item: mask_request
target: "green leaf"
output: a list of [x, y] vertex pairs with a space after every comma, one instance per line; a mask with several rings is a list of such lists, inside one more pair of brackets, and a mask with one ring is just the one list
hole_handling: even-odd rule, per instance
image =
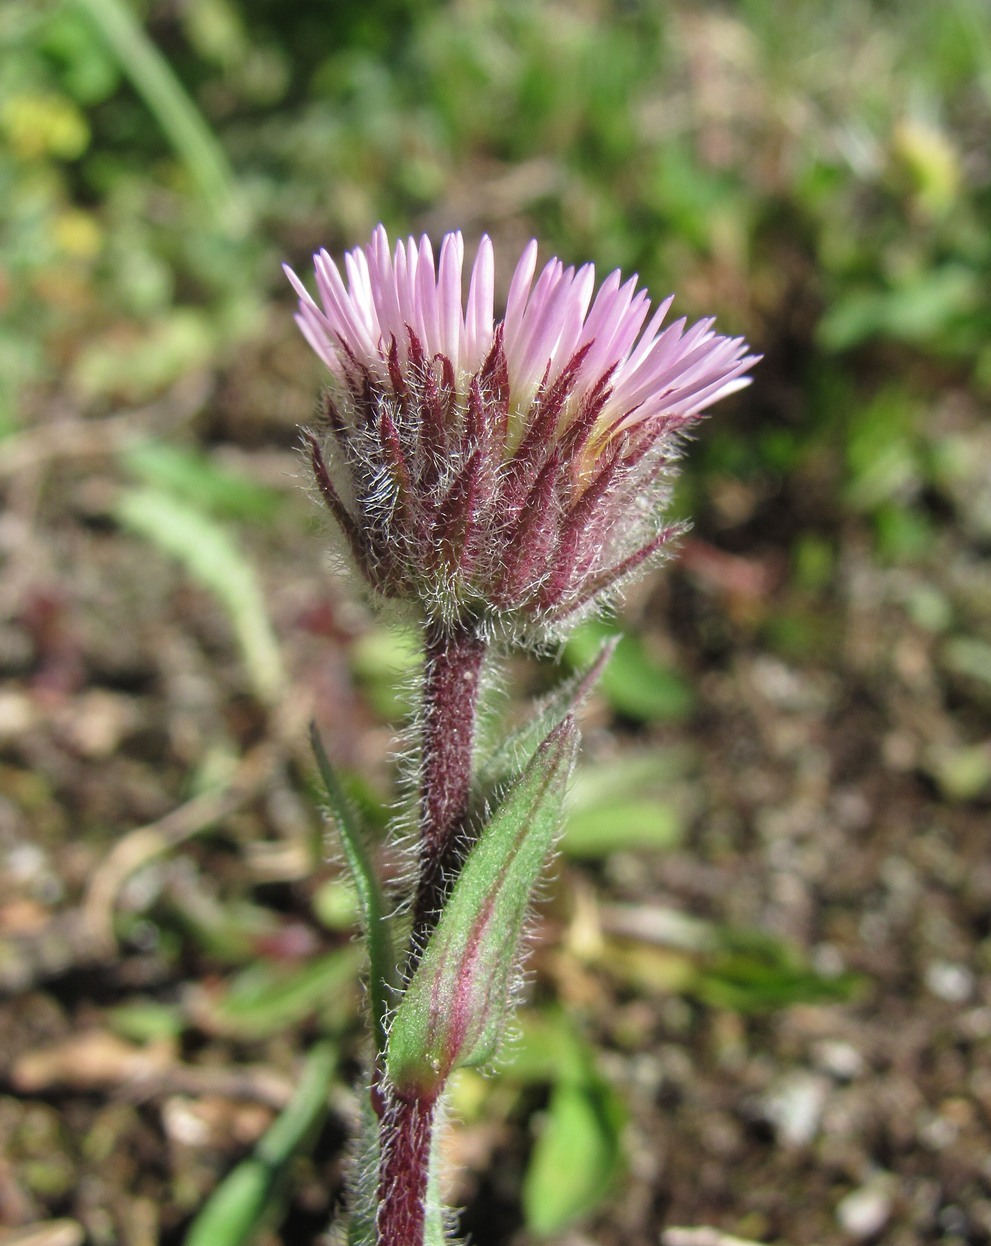
[[149, 998], [133, 1000], [108, 1010], [107, 1017], [113, 1031], [135, 1042], [149, 1042], [165, 1038], [177, 1038], [185, 1029], [185, 1020], [180, 1006], [163, 1004]]
[[508, 781], [521, 771], [521, 759], [530, 758], [542, 740], [570, 714], [576, 714], [591, 694], [605, 671], [619, 641], [619, 637], [609, 636], [602, 640], [594, 658], [585, 670], [566, 679], [547, 697], [540, 702], [533, 716], [516, 730], [504, 736], [478, 768], [478, 782], [482, 791], [489, 791]]
[[688, 745], [675, 745], [662, 748], [652, 748], [646, 751], [626, 753], [599, 763], [583, 764], [576, 773], [568, 802], [573, 809], [590, 808], [627, 798], [642, 797], [670, 791], [674, 785], [697, 770], [698, 764], [696, 751]]
[[826, 350], [838, 352], [852, 348], [874, 337], [879, 337], [932, 346], [942, 334], [981, 306], [980, 278], [977, 273], [960, 264], [950, 263], [915, 273], [888, 289], [849, 289], [835, 300], [820, 322], [819, 339]]
[[[639, 638], [629, 634], [619, 636], [612, 659], [601, 677], [601, 690], [614, 709], [627, 717], [641, 721], [678, 721], [689, 717], [694, 705], [694, 697], [689, 684], [673, 671], [660, 665], [650, 656]], [[615, 630], [596, 622], [584, 625], [568, 642], [565, 653], [569, 661], [580, 666], [589, 662], [606, 639], [615, 636]]]
[[203, 451], [174, 445], [161, 441], [142, 441], [127, 448], [123, 455], [126, 466], [147, 484], [189, 499], [221, 518], [266, 521], [272, 520], [285, 499], [275, 490], [259, 483], [243, 472], [219, 465]]
[[968, 801], [977, 799], [985, 792], [991, 789], [991, 747], [985, 742], [974, 745], [945, 746], [932, 749], [923, 763], [927, 772], [934, 777], [944, 795], [951, 801]]
[[646, 800], [626, 800], [570, 814], [566, 821], [561, 846], [565, 855], [577, 858], [596, 859], [620, 850], [669, 849], [680, 843], [683, 832], [683, 822], [680, 812], [672, 805]]
[[941, 654], [942, 663], [951, 673], [974, 681], [979, 684], [991, 684], [991, 643], [971, 636], [958, 636], [949, 640], [943, 647]]
[[580, 768], [573, 784], [561, 847], [566, 855], [581, 858], [597, 858], [619, 850], [667, 849], [678, 843], [682, 836], [692, 789], [683, 781], [695, 764], [691, 749], [672, 747], [642, 755], [632, 755]]
[[267, 1165], [253, 1157], [243, 1161], [222, 1181], [192, 1224], [186, 1239], [186, 1246], [238, 1246], [248, 1242], [274, 1218], [273, 1204], [276, 1200], [275, 1182], [272, 1171]]
[[71, 371], [72, 380], [89, 403], [100, 399], [139, 405], [158, 395], [183, 376], [210, 367], [223, 340], [224, 324], [217, 316], [201, 309], [182, 305], [170, 307], [165, 274], [157, 278], [152, 264], [128, 274], [128, 279], [135, 283], [134, 298], [145, 298], [153, 305], [139, 310], [151, 317], [141, 335], [128, 342], [126, 368], [121, 365], [121, 344], [109, 335], [83, 338]]
[[188, 501], [154, 488], [131, 488], [122, 493], [115, 508], [118, 521], [178, 560], [192, 577], [215, 595], [228, 615], [257, 695], [265, 702], [274, 702], [284, 686], [285, 676], [280, 647], [269, 618], [265, 600], [254, 569], [226, 527]]
[[370, 995], [376, 1051], [385, 1051], [386, 1036], [385, 1023], [388, 993], [396, 985], [397, 965], [385, 904], [365, 837], [325, 752], [315, 724], [311, 728], [311, 741], [329, 804], [330, 812], [335, 822], [356, 893], [367, 944], [370, 967]]
[[514, 1039], [500, 1076], [523, 1085], [548, 1084], [563, 1078], [581, 1078], [590, 1056], [577, 1027], [563, 1011], [553, 1008], [524, 1010], [514, 1021]]
[[334, 1046], [321, 1042], [311, 1051], [292, 1100], [258, 1143], [252, 1156], [240, 1164], [223, 1180], [195, 1219], [186, 1238], [186, 1246], [242, 1246], [257, 1236], [277, 1215], [280, 1191], [289, 1163], [306, 1144], [326, 1114], [328, 1090], [336, 1062]]
[[274, 934], [279, 928], [278, 920], [271, 909], [242, 900], [215, 897], [203, 888], [190, 886], [172, 889], [164, 898], [164, 906], [170, 925], [183, 935], [184, 939], [214, 960], [234, 967], [257, 962], [259, 941]]
[[657, 908], [629, 911], [630, 924], [624, 924], [622, 907], [613, 911], [612, 924], [618, 936], [607, 936], [599, 962], [605, 972], [639, 993], [686, 994], [712, 1006], [746, 1014], [768, 1012], [797, 1003], [850, 1000], [862, 986], [862, 979], [853, 973], [827, 974], [809, 965], [789, 943], [758, 930], [742, 930], [709, 922], [672, 909]]
[[582, 1080], [562, 1079], [553, 1087], [544, 1126], [537, 1139], [526, 1174], [523, 1190], [523, 1204], [528, 1228], [538, 1234], [555, 1234], [598, 1206], [609, 1192], [623, 1166], [622, 1133], [625, 1117], [623, 1105], [610, 1086], [590, 1071]]
[[469, 854], [391, 1025], [387, 1051], [387, 1071], [396, 1088], [425, 1095], [439, 1088], [453, 1068], [487, 1062], [497, 1051], [518, 953], [518, 944], [531, 896], [558, 829], [563, 798], [577, 747], [577, 729], [569, 716], [542, 743], [524, 773], [508, 791]]
[[352, 987], [364, 955], [358, 945], [348, 945], [329, 952], [298, 968], [259, 961], [235, 977], [227, 993], [209, 1007], [205, 1020], [209, 1028], [241, 1038], [259, 1038], [278, 1033], [318, 1013], [328, 1004], [339, 1003], [341, 996]]
[[852, 972], [828, 976], [805, 964], [790, 945], [760, 932], [717, 928], [718, 948], [701, 959], [695, 980], [686, 990], [709, 1005], [743, 1013], [763, 1013], [796, 1004], [850, 1000], [862, 986], [864, 980]]

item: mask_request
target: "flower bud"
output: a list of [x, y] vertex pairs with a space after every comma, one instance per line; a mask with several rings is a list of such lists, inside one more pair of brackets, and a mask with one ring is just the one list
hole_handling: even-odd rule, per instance
[[503, 320], [494, 321], [494, 254], [490, 239], [482, 237], [463, 299], [464, 244], [459, 232], [444, 237], [436, 264], [428, 238], [391, 247], [380, 225], [368, 245], [345, 255], [346, 280], [325, 250], [314, 257], [319, 304], [290, 270], [286, 270], [299, 296], [298, 326], [331, 373], [320, 431], [305, 434], [318, 491], [337, 521], [373, 596], [415, 601], [426, 618], [447, 626], [469, 622], [482, 632], [535, 639], [556, 638], [657, 556], [677, 529], [663, 522], [667, 480], [683, 435], [712, 403], [748, 383], [747, 370], [756, 360], [742, 339], [714, 335], [711, 320], [661, 327], [672, 300], [667, 298], [652, 314], [648, 294], [614, 271], [596, 292], [593, 265], [573, 269], [552, 258], [535, 279], [537, 243], [528, 244], [512, 276]]

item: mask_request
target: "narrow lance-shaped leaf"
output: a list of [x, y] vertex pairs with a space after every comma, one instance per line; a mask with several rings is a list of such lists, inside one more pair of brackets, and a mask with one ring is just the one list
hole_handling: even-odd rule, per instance
[[351, 987], [360, 968], [361, 949], [354, 945], [346, 945], [329, 951], [298, 966], [289, 966], [259, 959], [238, 974], [225, 993], [216, 998], [208, 997], [203, 1006], [203, 1023], [214, 1031], [240, 1038], [258, 1038], [284, 1032], [293, 1025], [315, 1015]]
[[[602, 679], [601, 692], [612, 707], [627, 717], [646, 722], [676, 721], [685, 719], [693, 709], [694, 698], [690, 685], [674, 670], [658, 664], [647, 652], [641, 640], [632, 634], [614, 635], [614, 658]], [[584, 626], [570, 638], [565, 651], [566, 658], [582, 666], [601, 643], [606, 630], [604, 624], [593, 622]]]
[[127, 445], [122, 454], [123, 463], [146, 484], [192, 500], [216, 517], [253, 522], [271, 521], [286, 502], [285, 495], [267, 484], [263, 484], [244, 471], [225, 466], [214, 460], [206, 451], [189, 449], [158, 439], [148, 439]]
[[386, 1038], [385, 1021], [387, 1006], [386, 995], [396, 978], [396, 964], [388, 919], [381, 890], [365, 840], [349, 802], [330, 763], [315, 724], [311, 724], [311, 741], [332, 814], [337, 826], [346, 861], [356, 890], [369, 956], [369, 986], [376, 1051], [384, 1051]]
[[527, 721], [501, 741], [479, 767], [479, 784], [484, 792], [504, 782], [518, 770], [521, 758], [530, 757], [541, 741], [569, 715], [577, 712], [595, 689], [621, 638], [613, 635], [603, 641], [596, 656], [584, 671], [577, 672], [560, 683], [538, 706], [536, 713]]
[[518, 946], [531, 896], [558, 829], [564, 795], [576, 752], [578, 732], [570, 716], [547, 737], [487, 823], [468, 856], [390, 1027], [387, 1051], [387, 1074], [400, 1095], [432, 1096], [455, 1067], [483, 1063], [493, 1057], [499, 1043], [518, 954]]

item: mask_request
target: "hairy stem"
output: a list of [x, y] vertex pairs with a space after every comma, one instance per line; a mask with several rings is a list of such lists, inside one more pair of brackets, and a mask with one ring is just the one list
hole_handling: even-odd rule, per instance
[[[449, 874], [457, 860], [457, 842], [468, 810], [478, 695], [485, 645], [472, 626], [428, 624], [426, 631], [421, 753], [420, 836], [418, 876], [413, 913], [413, 929], [405, 972], [407, 982], [412, 976], [442, 906]], [[437, 1089], [424, 1096], [399, 1096], [387, 1082], [379, 1084], [380, 1146], [378, 1193], [377, 1246], [424, 1246]]]
[[383, 1143], [379, 1174], [379, 1207], [377, 1229], [377, 1246], [423, 1246], [435, 1099], [401, 1099], [393, 1095], [387, 1105], [382, 1121]]
[[411, 970], [443, 904], [446, 872], [455, 864], [457, 840], [467, 811], [472, 777], [472, 763], [479, 684], [486, 644], [471, 626], [459, 625], [447, 628], [431, 624], [427, 628], [422, 740], [421, 833], [417, 891], [414, 906], [414, 934]]

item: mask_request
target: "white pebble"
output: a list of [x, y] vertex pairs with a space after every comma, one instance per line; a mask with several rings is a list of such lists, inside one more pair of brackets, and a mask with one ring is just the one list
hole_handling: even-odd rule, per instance
[[925, 979], [928, 990], [939, 999], [949, 1003], [963, 1003], [971, 997], [975, 986], [974, 975], [966, 966], [943, 961], [934, 961], [926, 968]]
[[836, 1209], [838, 1223], [845, 1232], [858, 1239], [868, 1239], [880, 1232], [891, 1218], [893, 1203], [892, 1179], [886, 1174], [872, 1179], [865, 1185], [849, 1193], [841, 1200]]

